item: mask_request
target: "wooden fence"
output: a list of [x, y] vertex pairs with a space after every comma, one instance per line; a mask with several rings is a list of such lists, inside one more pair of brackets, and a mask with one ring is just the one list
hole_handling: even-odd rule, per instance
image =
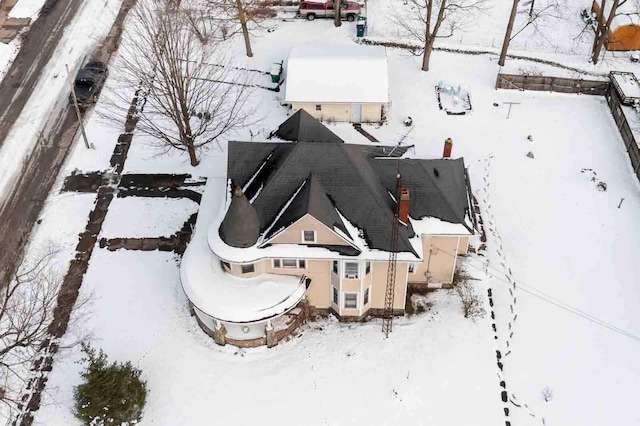
[[630, 127], [626, 118], [617, 93], [612, 86], [607, 92], [605, 96], [613, 117], [616, 123], [622, 137], [632, 165], [635, 174], [640, 180], [640, 148], [631, 128]]
[[598, 95], [605, 96], [610, 85], [608, 81], [602, 80], [590, 80], [540, 76], [504, 74], [498, 73], [496, 83], [496, 89], [509, 89], [524, 90], [543, 91], [567, 93], [580, 94]]
[[496, 89], [526, 90], [555, 92], [579, 94], [600, 95], [605, 97], [623, 140], [630, 159], [633, 171], [640, 181], [640, 150], [638, 142], [631, 129], [626, 118], [617, 93], [611, 84], [607, 81], [575, 79], [555, 77], [516, 75], [498, 73], [496, 84]]

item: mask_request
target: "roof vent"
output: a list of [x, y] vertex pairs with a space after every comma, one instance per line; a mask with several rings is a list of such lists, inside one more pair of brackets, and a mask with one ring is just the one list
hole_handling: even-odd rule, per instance
[[439, 171], [435, 168], [433, 168], [433, 172], [435, 176], [435, 177], [439, 177]]

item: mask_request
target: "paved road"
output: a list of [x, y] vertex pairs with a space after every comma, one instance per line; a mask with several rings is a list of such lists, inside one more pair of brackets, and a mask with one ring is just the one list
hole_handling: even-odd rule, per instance
[[66, 27], [73, 18], [80, 7], [82, 0], [47, 0], [44, 5], [40, 17], [33, 23], [19, 52], [0, 85], [0, 146], [2, 146], [13, 124], [20, 115], [36, 84], [43, 68], [49, 61]]
[[[45, 201], [68, 154], [78, 127], [78, 122], [73, 108], [67, 106], [60, 111], [56, 121], [57, 127], [52, 129], [47, 141], [39, 141], [24, 164], [19, 177], [8, 196], [0, 206], [0, 239], [2, 246], [0, 253], [0, 289], [6, 283], [19, 263], [32, 229], [42, 210]], [[49, 12], [44, 12], [32, 28], [26, 41], [0, 87], [0, 147], [9, 132], [13, 121], [19, 116], [33, 89], [43, 68], [48, 62], [59, 41], [65, 27], [72, 19], [83, 0], [47, 0], [44, 7]], [[118, 44], [124, 20], [130, 7], [134, 4], [136, 0], [124, 0], [110, 32], [98, 53], [107, 61]]]

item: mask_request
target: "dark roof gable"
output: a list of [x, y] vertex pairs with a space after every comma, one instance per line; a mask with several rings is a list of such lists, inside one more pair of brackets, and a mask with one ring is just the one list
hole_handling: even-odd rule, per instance
[[344, 141], [332, 132], [325, 126], [303, 109], [300, 109], [279, 126], [273, 134], [284, 140], [290, 141], [307, 142], [326, 142], [343, 143]]
[[330, 229], [334, 231], [338, 229], [346, 235], [350, 236], [342, 220], [338, 214], [335, 207], [322, 186], [319, 179], [312, 173], [304, 182], [302, 186], [286, 209], [280, 213], [278, 218], [265, 236], [265, 240], [270, 238], [283, 229], [286, 228], [307, 214], [312, 216]]

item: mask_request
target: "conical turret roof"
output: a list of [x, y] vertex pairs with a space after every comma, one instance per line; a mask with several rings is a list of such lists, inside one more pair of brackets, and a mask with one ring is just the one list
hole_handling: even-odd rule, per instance
[[239, 248], [244, 248], [252, 246], [256, 243], [260, 232], [260, 223], [257, 212], [253, 205], [248, 201], [241, 188], [237, 186], [233, 193], [231, 203], [219, 230], [221, 239], [228, 245]]

